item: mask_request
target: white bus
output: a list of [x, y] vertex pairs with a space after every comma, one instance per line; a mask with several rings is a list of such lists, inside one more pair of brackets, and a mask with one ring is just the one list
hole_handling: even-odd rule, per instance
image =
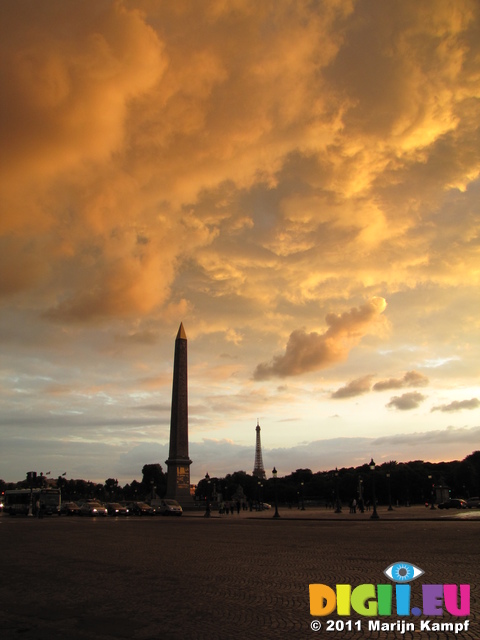
[[60, 489], [46, 488], [35, 488], [31, 490], [27, 489], [6, 490], [4, 498], [4, 512], [13, 515], [28, 515], [30, 510], [31, 515], [51, 515], [60, 513], [61, 499], [61, 493]]

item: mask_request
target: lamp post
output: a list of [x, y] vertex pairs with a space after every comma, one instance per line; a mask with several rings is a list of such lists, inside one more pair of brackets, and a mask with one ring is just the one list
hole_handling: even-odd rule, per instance
[[280, 516], [279, 512], [278, 511], [278, 505], [277, 484], [277, 471], [275, 467], [274, 467], [272, 471], [272, 475], [274, 480], [274, 487], [275, 507], [275, 512], [273, 518], [279, 518]]
[[338, 487], [339, 479], [338, 480], [339, 473], [338, 475], [338, 470], [336, 467], [335, 472], [335, 476], [336, 496], [336, 506], [335, 513], [342, 513], [339, 496], [339, 485]]
[[363, 489], [363, 480], [361, 474], [359, 477], [359, 506], [361, 513], [364, 513], [364, 508]]
[[304, 482], [301, 482], [301, 510], [305, 510], [304, 501]]
[[207, 472], [205, 476], [205, 478], [207, 485], [206, 506], [206, 510], [204, 516], [205, 517], [210, 517], [211, 513], [210, 512], [210, 478], [208, 472]]
[[372, 483], [373, 505], [373, 512], [371, 516], [371, 519], [379, 519], [379, 516], [377, 512], [376, 505], [375, 479], [375, 464], [372, 458], [369, 464], [369, 467], [372, 472]]
[[388, 511], [393, 511], [391, 496], [391, 474], [388, 472], [386, 475], [388, 482], [388, 486], [389, 504]]
[[430, 509], [433, 510], [435, 510], [434, 501], [435, 503], [435, 486], [433, 482], [432, 483], [433, 478], [432, 475], [430, 475], [428, 476], [430, 483], [431, 481], [431, 505]]
[[27, 474], [27, 478], [29, 482], [30, 494], [29, 499], [29, 503], [28, 516], [33, 517], [33, 483], [34, 473], [37, 474], [34, 472], [28, 472]]

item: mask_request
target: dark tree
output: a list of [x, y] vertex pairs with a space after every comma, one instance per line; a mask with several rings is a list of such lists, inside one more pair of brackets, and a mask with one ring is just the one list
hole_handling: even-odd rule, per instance
[[147, 464], [143, 466], [142, 471], [143, 476], [142, 481], [143, 491], [145, 495], [151, 495], [153, 486], [155, 488], [155, 492], [159, 495], [163, 497], [166, 492], [167, 478], [162, 469], [161, 464], [155, 463], [157, 464]]
[[104, 489], [105, 487], [105, 495], [108, 501], [113, 502], [119, 500], [119, 494], [118, 479], [108, 478], [105, 482]]

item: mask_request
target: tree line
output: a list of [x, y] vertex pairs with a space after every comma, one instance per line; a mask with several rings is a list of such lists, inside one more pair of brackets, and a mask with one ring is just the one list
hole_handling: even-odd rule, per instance
[[[223, 477], [202, 478], [196, 488], [195, 495], [198, 500], [236, 500], [273, 503], [276, 496], [279, 503], [292, 505], [310, 501], [334, 505], [337, 498], [343, 503], [349, 503], [354, 499], [372, 500], [373, 482], [375, 486], [376, 498], [379, 504], [416, 504], [430, 502], [437, 486], [449, 488], [451, 497], [467, 498], [480, 495], [480, 451], [475, 451], [461, 461], [432, 463], [419, 460], [399, 463], [395, 461], [384, 462], [371, 470], [369, 464], [314, 473], [308, 468], [297, 470], [284, 477], [261, 479], [244, 471], [236, 471]], [[142, 481], [133, 480], [121, 487], [115, 478], [109, 478], [103, 483], [70, 479], [60, 476], [55, 483], [62, 490], [62, 501], [95, 498], [104, 502], [149, 500], [156, 495], [162, 497], [166, 494], [167, 478], [160, 464], [145, 464], [142, 469]], [[16, 483], [7, 483], [0, 479], [0, 490], [41, 486], [49, 482], [45, 476], [38, 475]]]
[[354, 498], [372, 502], [373, 485], [375, 482], [375, 495], [379, 504], [388, 504], [390, 500], [395, 504], [422, 504], [430, 501], [440, 486], [448, 488], [450, 497], [467, 498], [480, 495], [480, 451], [476, 451], [460, 461], [432, 463], [419, 460], [403, 463], [391, 461], [376, 465], [373, 472], [368, 463], [360, 466], [313, 473], [309, 468], [299, 469], [284, 477], [260, 479], [243, 471], [237, 471], [222, 478], [214, 477], [203, 479], [198, 483], [197, 494], [202, 500], [220, 495], [223, 500], [234, 500], [243, 494], [248, 501], [274, 503], [276, 494], [279, 503], [294, 505], [307, 502], [314, 502], [331, 505], [336, 503], [337, 495], [340, 502], [349, 504]]

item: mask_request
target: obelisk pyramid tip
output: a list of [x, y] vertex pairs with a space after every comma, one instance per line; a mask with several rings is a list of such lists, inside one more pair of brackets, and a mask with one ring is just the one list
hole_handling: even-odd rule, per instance
[[177, 334], [176, 339], [180, 339], [187, 340], [187, 338], [183, 325], [183, 323], [181, 323]]

